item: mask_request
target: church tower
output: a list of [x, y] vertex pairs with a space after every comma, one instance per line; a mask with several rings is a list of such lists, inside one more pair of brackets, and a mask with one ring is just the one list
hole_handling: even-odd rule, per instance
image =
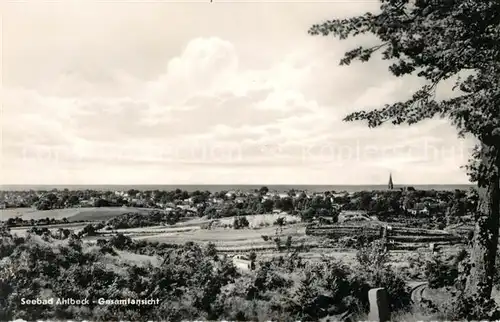
[[389, 179], [388, 188], [389, 190], [393, 190], [394, 188], [392, 177], [392, 173], [391, 172]]

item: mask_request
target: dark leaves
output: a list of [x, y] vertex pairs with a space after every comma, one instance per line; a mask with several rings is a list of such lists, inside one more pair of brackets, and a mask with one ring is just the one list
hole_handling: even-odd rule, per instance
[[[376, 51], [382, 49], [382, 60], [392, 60], [388, 70], [397, 77], [414, 74], [428, 81], [428, 85], [424, 86], [406, 101], [387, 104], [382, 108], [370, 111], [359, 111], [347, 116], [344, 121], [366, 121], [370, 127], [376, 127], [388, 122], [395, 124], [413, 124], [436, 115], [449, 118], [459, 131], [459, 135], [470, 133], [489, 145], [500, 145], [499, 135], [500, 121], [500, 2], [472, 0], [466, 1], [427, 1], [421, 0], [412, 2], [401, 0], [381, 0], [381, 12], [377, 14], [367, 13], [357, 17], [327, 21], [322, 24], [312, 26], [308, 33], [315, 35], [332, 35], [340, 39], [344, 39], [366, 33], [372, 34], [381, 40], [381, 44], [374, 47], [357, 47], [347, 52], [339, 64], [348, 65], [355, 60], [368, 61]], [[440, 101], [435, 100], [435, 89], [441, 81], [456, 75], [463, 70], [469, 70], [473, 74], [463, 79], [459, 79], [454, 88], [458, 95], [453, 98]]]

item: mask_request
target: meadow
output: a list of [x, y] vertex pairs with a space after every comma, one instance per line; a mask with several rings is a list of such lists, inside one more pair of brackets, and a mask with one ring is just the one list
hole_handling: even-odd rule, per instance
[[[211, 247], [221, 256], [230, 259], [237, 254], [255, 254], [257, 261], [257, 269], [262, 271], [261, 263], [272, 262], [295, 261], [295, 255], [300, 256], [300, 262], [310, 265], [326, 265], [323, 263], [341, 263], [350, 267], [358, 267], [363, 258], [360, 254], [360, 246], [351, 242], [360, 238], [363, 232], [376, 231], [380, 221], [342, 223], [337, 225], [323, 224], [317, 226], [302, 222], [300, 217], [284, 214], [265, 214], [246, 216], [249, 225], [242, 228], [234, 227], [236, 216], [213, 219], [202, 217], [182, 217], [174, 224], [163, 223], [149, 226], [116, 229], [110, 226], [112, 219], [132, 212], [144, 215], [152, 210], [141, 208], [123, 207], [117, 208], [103, 207], [93, 208], [57, 209], [42, 211], [30, 209], [9, 209], [2, 212], [3, 219], [19, 216], [25, 220], [52, 218], [60, 220], [65, 217], [68, 222], [38, 226], [47, 229], [55, 236], [62, 229], [69, 229], [81, 237], [83, 254], [100, 254], [99, 264], [104, 270], [114, 272], [120, 276], [127, 276], [131, 272], [125, 268], [133, 266], [139, 269], [159, 269], [165, 265], [165, 251], [179, 251], [191, 243], [207, 249]], [[448, 305], [446, 301], [449, 288], [440, 285], [431, 289], [425, 284], [429, 279], [428, 264], [437, 258], [435, 253], [427, 247], [425, 243], [417, 243], [422, 239], [438, 237], [449, 234], [443, 230], [431, 230], [401, 227], [397, 226], [392, 230], [396, 239], [404, 237], [406, 244], [419, 244], [420, 246], [410, 250], [399, 250], [393, 248], [385, 255], [384, 264], [410, 288], [413, 302], [431, 298], [444, 307]], [[448, 262], [463, 250], [463, 245], [459, 243], [443, 243], [439, 250], [439, 263]], [[30, 239], [33, 244], [46, 245], [45, 236], [41, 239], [28, 232], [32, 227], [28, 226], [11, 227], [12, 234]], [[146, 247], [144, 251], [126, 246], [103, 246], [103, 241], [115, 245], [117, 236], [123, 236], [138, 245], [134, 247]], [[416, 320], [420, 317], [431, 318], [428, 311], [417, 310], [404, 313], [397, 318], [409, 321]], [[52, 239], [49, 243], [51, 247], [62, 247], [64, 240]], [[297, 279], [298, 273], [291, 273], [288, 277], [297, 284], [302, 283]], [[86, 234], [88, 226], [99, 227], [93, 234]], [[496, 288], [492, 296], [500, 303], [500, 292]], [[446, 267], [445, 271], [436, 273], [438, 276], [449, 274]], [[353, 236], [345, 236], [345, 232], [358, 232]], [[367, 261], [365, 265], [372, 265], [373, 258]], [[249, 272], [243, 274], [254, 274]]]
[[110, 219], [128, 212], [133, 212], [146, 213], [154, 209], [130, 207], [90, 207], [88, 208], [66, 208], [62, 209], [40, 210], [33, 208], [17, 208], [1, 209], [0, 220], [4, 221], [10, 218], [20, 217], [25, 220], [35, 219], [36, 220], [45, 218], [62, 220], [64, 218], [71, 222], [76, 222], [80, 221], [87, 222], [91, 222], [104, 221]]
[[[339, 243], [332, 243], [327, 237], [310, 235], [306, 234], [306, 225], [297, 216], [276, 214], [264, 214], [260, 215], [247, 216], [249, 223], [248, 228], [240, 229], [233, 229], [234, 216], [215, 220], [194, 217], [186, 218], [173, 225], [161, 225], [108, 230], [103, 228], [97, 231], [97, 235], [83, 237], [84, 243], [93, 244], [99, 239], [109, 239], [119, 233], [138, 241], [142, 241], [175, 245], [182, 245], [189, 241], [204, 245], [210, 243], [214, 245], [218, 251], [229, 254], [256, 252], [266, 258], [283, 256], [292, 249], [299, 249], [302, 258], [308, 261], [319, 261], [325, 258], [336, 259], [349, 263], [355, 261], [356, 249]], [[57, 209], [41, 211], [26, 208], [8, 209], [2, 213], [3, 218], [19, 216], [25, 220], [30, 219], [50, 218], [58, 219], [67, 218], [69, 223], [42, 226], [54, 232], [61, 228], [70, 229], [77, 233], [81, 232], [85, 226], [102, 222], [129, 212], [148, 213], [151, 209], [125, 207], [115, 208], [109, 207], [96, 208]], [[407, 268], [412, 258], [429, 253], [427, 249], [411, 251], [391, 251], [390, 261], [394, 267]], [[11, 227], [12, 233], [21, 236], [26, 236], [30, 226]], [[459, 251], [457, 247], [450, 246], [442, 248], [441, 252], [453, 254]], [[285, 226], [281, 227], [274, 225], [278, 218], [285, 218]], [[277, 247], [276, 240], [278, 236], [281, 247]], [[370, 226], [370, 222], [358, 224]]]

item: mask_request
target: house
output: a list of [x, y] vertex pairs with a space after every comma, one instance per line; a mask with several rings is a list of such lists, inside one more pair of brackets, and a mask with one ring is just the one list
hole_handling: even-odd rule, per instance
[[142, 206], [146, 205], [145, 201], [141, 199], [133, 199], [137, 201], [132, 201], [138, 206]]
[[408, 213], [412, 214], [413, 215], [429, 215], [429, 210], [427, 206], [421, 203], [417, 203], [414, 208], [408, 209], [407, 208]]
[[82, 200], [81, 202], [80, 200], [80, 205], [83, 207], [90, 207], [94, 205], [94, 201], [90, 200]]
[[236, 268], [242, 271], [246, 271], [251, 270], [251, 262], [246, 256], [242, 255], [237, 255], [233, 257], [233, 263]]
[[236, 196], [236, 192], [234, 191], [230, 191], [228, 192], [224, 195], [228, 198], [233, 198], [231, 197]]
[[222, 204], [224, 201], [224, 199], [220, 198], [212, 198], [212, 202], [216, 204]]
[[245, 198], [243, 197], [237, 197], [235, 200], [235, 202], [240, 204], [245, 202]]

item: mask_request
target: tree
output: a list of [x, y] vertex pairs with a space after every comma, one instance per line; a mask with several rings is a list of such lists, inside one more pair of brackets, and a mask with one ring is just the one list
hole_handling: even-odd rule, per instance
[[70, 207], [74, 206], [79, 204], [80, 201], [78, 197], [79, 196], [73, 195], [72, 196], [68, 198], [67, 202]]
[[361, 210], [369, 210], [372, 200], [372, 195], [370, 192], [364, 191], [360, 193], [359, 200], [359, 204], [358, 208]]
[[281, 199], [281, 209], [285, 212], [289, 212], [293, 210], [294, 209], [293, 200], [291, 197], [286, 197]]
[[94, 201], [94, 206], [97, 207], [108, 207], [110, 204], [108, 200], [103, 199], [99, 198]]
[[127, 194], [131, 197], [135, 197], [140, 191], [135, 189], [131, 189], [127, 191]]
[[249, 222], [245, 216], [236, 216], [235, 218], [234, 216], [233, 227], [235, 229], [240, 229], [249, 227]]
[[79, 235], [82, 236], [94, 236], [98, 233], [96, 233], [96, 229], [94, 225], [90, 224], [88, 224], [81, 230]]
[[264, 210], [264, 212], [268, 212], [266, 213], [272, 212], [274, 205], [274, 204], [273, 200], [269, 199], [265, 199], [262, 203], [262, 206]]
[[[425, 84], [407, 100], [386, 105], [380, 109], [356, 112], [346, 116], [345, 121], [364, 120], [371, 127], [376, 127], [388, 122], [411, 125], [423, 120], [439, 116], [448, 118], [457, 127], [459, 136], [472, 135], [479, 141], [467, 168], [473, 182], [477, 182], [480, 198], [476, 219], [474, 239], [470, 260], [471, 266], [464, 293], [479, 299], [490, 299], [498, 241], [500, 209], [500, 182], [499, 178], [500, 156], [500, 2], [491, 0], [444, 0], [438, 1], [416, 0], [381, 0], [380, 13], [369, 13], [347, 19], [336, 19], [312, 26], [308, 32], [313, 35], [333, 35], [342, 39], [364, 34], [374, 34], [382, 43], [372, 47], [359, 47], [347, 52], [339, 64], [348, 66], [353, 60], [368, 61], [374, 53], [382, 50], [381, 58], [392, 62], [389, 69], [394, 76], [415, 75], [425, 80]], [[455, 79], [454, 98], [438, 100], [435, 95], [437, 87], [445, 80]]]
[[301, 220], [305, 222], [311, 221], [315, 215], [316, 213], [314, 209], [310, 207], [305, 210], [301, 212]]

